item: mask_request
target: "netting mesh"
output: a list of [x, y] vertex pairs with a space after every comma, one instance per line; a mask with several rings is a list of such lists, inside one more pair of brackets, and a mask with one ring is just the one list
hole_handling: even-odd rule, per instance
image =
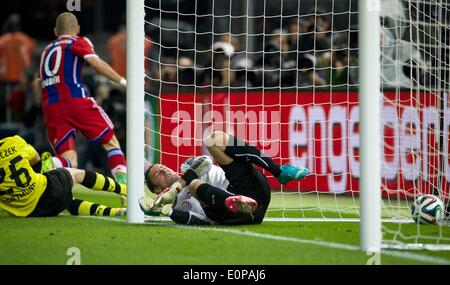
[[[149, 161], [165, 164], [178, 172], [181, 163], [190, 156], [208, 153], [201, 142], [213, 129], [233, 134], [258, 147], [280, 164], [288, 163], [308, 168], [311, 174], [301, 181], [282, 186], [267, 172], [273, 191], [268, 217], [296, 218], [347, 219], [359, 218], [359, 147], [358, 42], [357, 1], [343, 0], [326, 0], [198, 1], [146, 1], [146, 42], [152, 45], [151, 53], [146, 55], [146, 154]], [[448, 153], [450, 118], [448, 111], [449, 69], [449, 1], [420, 1], [382, 0], [381, 22], [382, 110], [382, 163], [383, 217], [386, 222], [399, 221], [403, 223], [384, 223], [384, 240], [393, 243], [423, 242], [437, 244], [450, 243], [450, 238], [440, 226], [438, 231], [411, 224], [410, 205], [419, 194], [431, 193], [448, 202], [450, 175]]]
[[[382, 177], [383, 190], [390, 195], [384, 204], [400, 218], [408, 218], [411, 201], [422, 194], [433, 194], [448, 202], [449, 192], [448, 145], [449, 141], [447, 112], [448, 108], [449, 74], [449, 31], [450, 3], [446, 1], [418, 1], [382, 1], [382, 12], [382, 76], [384, 99], [382, 118], [384, 126], [383, 130], [384, 138]], [[401, 224], [384, 228], [385, 236], [384, 240], [396, 243], [449, 243], [449, 236], [442, 232], [442, 227], [431, 235], [429, 227], [418, 225], [412, 230]]]

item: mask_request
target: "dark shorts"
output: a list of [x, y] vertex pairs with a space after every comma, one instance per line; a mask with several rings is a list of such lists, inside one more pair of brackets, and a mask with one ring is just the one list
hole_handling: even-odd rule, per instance
[[63, 168], [59, 168], [48, 172], [43, 174], [47, 177], [47, 186], [37, 205], [35, 209], [28, 217], [47, 217], [56, 216], [69, 207], [73, 199], [72, 193], [73, 181], [72, 177], [69, 172], [69, 171]]
[[[250, 163], [234, 160], [232, 163], [221, 167], [224, 171], [227, 179], [230, 183], [226, 191], [210, 185], [201, 185], [197, 191], [198, 198], [210, 207], [205, 207], [205, 213], [212, 219], [220, 224], [258, 224], [262, 222], [270, 202], [271, 197], [270, 186], [265, 176]], [[235, 195], [243, 195], [255, 199], [258, 203], [258, 207], [252, 216], [239, 213], [228, 212], [222, 202], [228, 197]], [[222, 201], [217, 204], [216, 201]]]

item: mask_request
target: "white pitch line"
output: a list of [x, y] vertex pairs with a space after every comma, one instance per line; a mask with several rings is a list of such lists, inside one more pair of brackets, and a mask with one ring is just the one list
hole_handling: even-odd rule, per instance
[[[175, 227], [181, 227], [187, 229], [199, 230], [204, 231], [215, 231], [229, 233], [239, 235], [248, 236], [273, 240], [282, 241], [286, 241], [304, 244], [309, 244], [331, 248], [340, 249], [342, 250], [357, 251], [361, 249], [357, 246], [351, 245], [324, 241], [310, 240], [301, 239], [292, 237], [279, 236], [248, 231], [242, 231], [229, 229], [200, 227], [187, 226], [173, 225]], [[410, 259], [422, 262], [425, 262], [437, 264], [450, 264], [450, 260], [447, 259], [434, 257], [426, 255], [407, 252], [399, 251], [382, 251], [382, 255], [388, 255], [400, 258], [406, 259]]]
[[[293, 237], [280, 236], [268, 234], [264, 234], [250, 231], [245, 231], [230, 229], [219, 228], [204, 226], [206, 227], [190, 226], [171, 224], [165, 224], [160, 226], [180, 228], [189, 230], [204, 231], [212, 231], [228, 233], [238, 235], [247, 236], [272, 240], [293, 242], [303, 244], [308, 244], [344, 250], [355, 251], [360, 250], [359, 246], [324, 241], [300, 239]], [[394, 251], [390, 250], [388, 251], [382, 251], [382, 255], [387, 255], [399, 258], [437, 264], [443, 264], [448, 265], [450, 264], [450, 260], [426, 255], [402, 251]], [[126, 223], [126, 220], [118, 218], [101, 217], [93, 216], [76, 216], [74, 217], [87, 218]], [[170, 219], [163, 217], [161, 218], [153, 218], [152, 221], [169, 221]]]
[[[320, 218], [265, 218], [263, 222], [334, 222], [360, 222], [360, 219], [356, 218], [330, 218], [326, 219]], [[172, 221], [167, 217], [161, 217], [145, 216], [144, 219], [145, 223], [152, 222], [159, 222]], [[126, 220], [118, 218], [111, 217], [91, 216], [76, 216], [82, 218], [94, 218], [104, 220], [126, 222]], [[382, 222], [385, 223], [396, 223], [400, 224], [407, 223], [414, 223], [408, 219], [383, 219]], [[71, 215], [60, 214], [67, 217]]]

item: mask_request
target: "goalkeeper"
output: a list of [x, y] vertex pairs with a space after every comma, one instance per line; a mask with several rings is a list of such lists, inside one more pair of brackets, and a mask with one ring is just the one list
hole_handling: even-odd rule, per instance
[[205, 141], [210, 154], [219, 166], [213, 165], [212, 161], [208, 156], [192, 157], [180, 166], [183, 174], [180, 178], [174, 171], [161, 164], [152, 165], [145, 171], [146, 183], [150, 191], [159, 195], [155, 199], [145, 196], [140, 199], [140, 206], [145, 214], [151, 215], [158, 211], [180, 224], [221, 224], [226, 225], [249, 224], [260, 224], [263, 220], [271, 199], [270, 187], [266, 177], [262, 172], [255, 168], [253, 164], [260, 166], [270, 172], [282, 185], [292, 180], [299, 180], [305, 177], [308, 172], [307, 168], [300, 168], [289, 165], [278, 166], [271, 158], [266, 156], [258, 149], [229, 134], [215, 131], [210, 134]]

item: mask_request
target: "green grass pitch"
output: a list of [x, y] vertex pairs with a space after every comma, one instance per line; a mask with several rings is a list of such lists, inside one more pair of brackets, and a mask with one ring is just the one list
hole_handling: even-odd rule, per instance
[[[127, 224], [125, 218], [70, 217], [67, 213], [53, 218], [33, 218], [25, 219], [9, 217], [6, 213], [0, 211], [0, 264], [40, 264], [65, 265], [71, 256], [67, 249], [75, 247], [80, 250], [80, 264], [107, 264], [210, 265], [243, 265], [356, 264], [366, 264], [371, 257], [365, 252], [359, 250], [359, 222], [325, 222], [321, 221], [287, 222], [264, 221], [261, 225], [225, 227], [221, 226], [190, 227], [176, 225], [169, 221], [153, 221], [138, 225]], [[284, 197], [274, 194], [268, 217], [290, 216], [294, 217], [323, 218], [355, 217], [354, 199], [312, 195], [285, 195]], [[381, 253], [381, 264], [450, 264], [450, 251], [400, 251], [388, 250]], [[119, 206], [119, 198], [113, 194], [96, 192], [78, 188], [75, 192], [75, 197], [111, 206]], [[450, 237], [450, 227], [424, 226], [421, 230], [421, 235]], [[416, 224], [383, 224], [394, 231], [401, 226], [401, 233], [409, 232], [416, 233]], [[288, 210], [283, 212], [276, 209], [282, 206]], [[288, 211], [290, 209], [299, 209], [301, 205], [302, 211]]]

